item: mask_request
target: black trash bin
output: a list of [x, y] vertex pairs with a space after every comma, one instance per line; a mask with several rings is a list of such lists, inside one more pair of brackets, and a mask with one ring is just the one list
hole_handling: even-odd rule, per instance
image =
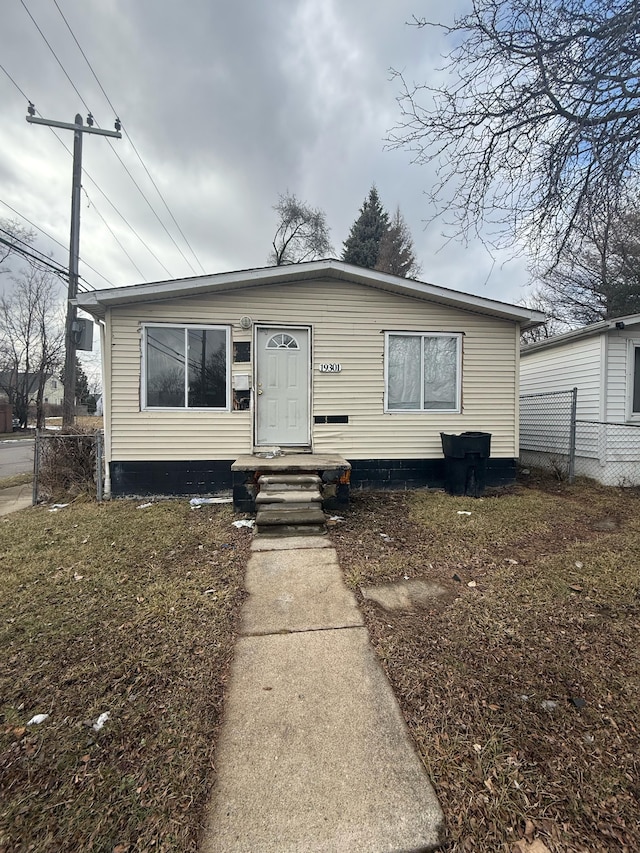
[[442, 447], [445, 458], [445, 486], [447, 493], [458, 496], [463, 495], [479, 497], [484, 493], [486, 482], [486, 461], [490, 454], [491, 433], [469, 431], [461, 433], [460, 435], [441, 433]]

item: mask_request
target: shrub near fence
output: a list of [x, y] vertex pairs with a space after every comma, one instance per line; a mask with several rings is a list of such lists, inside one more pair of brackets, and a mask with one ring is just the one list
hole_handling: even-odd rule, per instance
[[49, 433], [37, 432], [35, 439], [34, 462], [33, 504], [62, 495], [73, 497], [83, 493], [95, 494], [98, 501], [102, 500], [103, 476], [103, 435], [101, 431], [87, 432], [80, 429], [63, 433]]

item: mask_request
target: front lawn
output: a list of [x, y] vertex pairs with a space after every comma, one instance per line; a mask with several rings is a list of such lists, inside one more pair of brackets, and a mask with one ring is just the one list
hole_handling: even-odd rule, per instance
[[[203, 813], [214, 777], [213, 756], [237, 615], [244, 594], [242, 584], [249, 543], [248, 531], [235, 529], [230, 507], [203, 507], [193, 511], [186, 500], [159, 503], [138, 510], [140, 502], [76, 503], [53, 512], [45, 505], [0, 518], [0, 849], [3, 853], [91, 851], [195, 851]], [[42, 723], [27, 725], [37, 714], [49, 714]], [[102, 728], [97, 720], [108, 712]]]
[[636, 490], [609, 489], [584, 482], [568, 487], [547, 480], [473, 500], [432, 492], [356, 495], [345, 522], [331, 531], [347, 581], [353, 588], [409, 578], [436, 580], [445, 592], [430, 604], [407, 612], [389, 612], [359, 597], [376, 650], [388, 674], [444, 809], [448, 836], [447, 851], [590, 853], [638, 850], [640, 832], [640, 493]]

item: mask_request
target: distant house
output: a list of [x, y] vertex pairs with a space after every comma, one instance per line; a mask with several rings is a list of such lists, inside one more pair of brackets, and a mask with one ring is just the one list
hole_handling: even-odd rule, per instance
[[348, 460], [352, 487], [411, 487], [443, 484], [443, 460], [440, 432], [487, 431], [493, 434], [488, 483], [510, 482], [515, 475], [518, 446], [519, 337], [521, 329], [539, 324], [543, 317], [539, 312], [330, 260], [130, 286], [80, 294], [75, 303], [101, 322], [104, 383], [103, 392], [107, 487], [115, 495], [154, 493], [187, 494], [237, 487], [237, 495], [265, 456], [284, 453], [284, 465], [295, 453], [310, 470], [320, 469], [327, 454]]
[[[577, 389], [575, 473], [596, 479], [606, 485], [640, 485], [640, 313], [600, 322], [523, 347], [521, 352], [520, 387], [522, 394], [539, 394]], [[552, 421], [541, 408], [536, 423], [531, 425], [546, 448], [537, 453], [543, 463], [553, 455], [554, 439]]]
[[[35, 403], [42, 373], [32, 373], [28, 375], [22, 372], [17, 374], [13, 371], [0, 371], [0, 401], [11, 401], [11, 389], [18, 387], [22, 388], [26, 376], [27, 383], [29, 403]], [[43, 394], [43, 402], [51, 406], [61, 406], [63, 402], [63, 382], [52, 374], [46, 373]]]

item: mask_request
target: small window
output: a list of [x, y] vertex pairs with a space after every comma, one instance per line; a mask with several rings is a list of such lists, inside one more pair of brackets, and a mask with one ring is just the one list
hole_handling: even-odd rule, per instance
[[142, 404], [147, 408], [200, 408], [228, 410], [230, 381], [229, 330], [225, 327], [146, 326], [144, 330], [144, 347], [143, 352], [145, 399]]
[[392, 412], [409, 411], [451, 412], [460, 411], [461, 367], [461, 335], [440, 333], [387, 333], [385, 358], [386, 368], [386, 411]]
[[239, 342], [234, 342], [233, 347], [233, 359], [234, 363], [249, 363], [251, 360], [251, 344], [247, 341], [241, 341]]
[[266, 348], [269, 349], [300, 349], [296, 339], [287, 333], [280, 333], [271, 337], [267, 343]]

